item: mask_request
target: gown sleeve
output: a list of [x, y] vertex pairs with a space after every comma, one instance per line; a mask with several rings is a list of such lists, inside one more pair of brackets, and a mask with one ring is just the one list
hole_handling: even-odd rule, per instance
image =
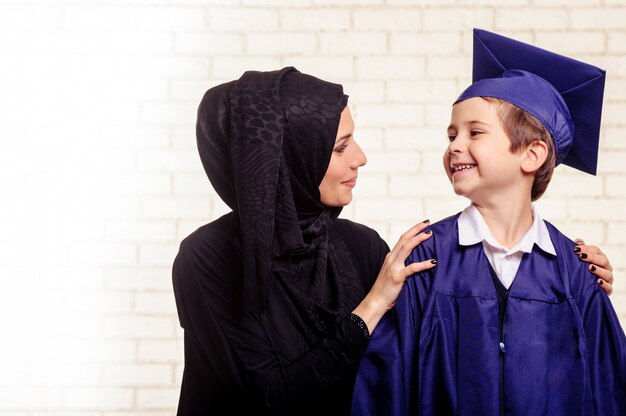
[[580, 267], [578, 260], [574, 258], [572, 266], [576, 267], [578, 281], [584, 281], [584, 284], [577, 288], [578, 295], [577, 300], [586, 341], [590, 380], [595, 414], [602, 415], [626, 415], [626, 340], [618, 318], [607, 294], [595, 283], [595, 279], [589, 274], [584, 266]]
[[[412, 414], [419, 389], [418, 369], [419, 351], [419, 336], [421, 324], [424, 319], [423, 313], [433, 277], [432, 270], [411, 275], [407, 280], [400, 294], [395, 307], [386, 314], [376, 328], [358, 369], [353, 396], [352, 415], [403, 415]], [[418, 261], [433, 255], [419, 254], [419, 248], [411, 253], [406, 263]]]

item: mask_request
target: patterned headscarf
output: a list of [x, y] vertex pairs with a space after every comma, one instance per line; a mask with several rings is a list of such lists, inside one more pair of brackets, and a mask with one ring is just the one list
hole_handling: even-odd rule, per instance
[[[202, 162], [211, 182], [219, 195], [239, 217], [242, 235], [244, 274], [244, 302], [253, 312], [279, 308], [282, 313], [294, 314], [295, 325], [311, 329], [315, 332], [326, 330], [327, 322], [352, 307], [362, 290], [355, 288], [355, 275], [347, 248], [341, 239], [329, 236], [328, 229], [342, 209], [327, 207], [320, 202], [319, 186], [328, 168], [335, 141], [341, 114], [347, 103], [342, 87], [299, 72], [289, 67], [278, 71], [266, 72], [248, 71], [239, 80], [219, 85], [206, 93], [199, 108], [197, 130], [198, 145]], [[283, 307], [274, 306], [273, 302], [282, 303]]]

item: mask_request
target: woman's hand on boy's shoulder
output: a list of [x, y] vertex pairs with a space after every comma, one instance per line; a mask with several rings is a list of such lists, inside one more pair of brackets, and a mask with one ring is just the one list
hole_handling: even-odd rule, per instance
[[608, 258], [599, 247], [585, 244], [584, 240], [578, 238], [574, 241], [578, 244], [574, 247], [574, 251], [583, 262], [589, 263], [588, 270], [598, 278], [597, 282], [604, 290], [608, 295], [612, 295], [613, 289], [612, 285], [614, 281], [613, 273], [613, 269]]

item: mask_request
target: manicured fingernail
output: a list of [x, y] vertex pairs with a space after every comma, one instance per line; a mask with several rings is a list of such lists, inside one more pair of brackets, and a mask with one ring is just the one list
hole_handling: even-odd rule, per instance
[[424, 233], [427, 234], [431, 234], [431, 230], [429, 229], [427, 230], [425, 230]]
[[580, 253], [580, 258], [582, 259], [586, 259], [588, 257], [586, 253], [582, 253], [581, 255]]
[[573, 251], [576, 253], [577, 253], [581, 251], [581, 248], [579, 247], [574, 247]]
[[590, 270], [592, 272], [596, 271], [596, 267], [593, 265], [591, 265]]
[[599, 279], [598, 284], [602, 286], [603, 284], [603, 280], [601, 279]]
[[424, 223], [429, 223], [430, 221], [431, 220], [427, 219], [422, 222]]
[[434, 260], [431, 260], [431, 263], [436, 265], [437, 264], [437, 260], [436, 259], [432, 259]]

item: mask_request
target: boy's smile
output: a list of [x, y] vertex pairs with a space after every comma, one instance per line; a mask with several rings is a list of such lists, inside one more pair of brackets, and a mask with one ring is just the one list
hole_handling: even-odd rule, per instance
[[454, 105], [452, 110], [451, 123], [448, 129], [450, 143], [443, 157], [444, 167], [456, 193], [466, 197], [475, 203], [481, 203], [491, 199], [497, 195], [506, 198], [508, 194], [523, 175], [521, 169], [521, 157], [519, 153], [511, 153], [510, 148], [511, 142], [503, 128], [498, 113], [498, 103], [479, 97], [475, 97], [460, 102]]
[[455, 163], [450, 165], [450, 167], [452, 171], [452, 175], [453, 177], [458, 174], [460, 174], [476, 167], [476, 164], [470, 163]]

